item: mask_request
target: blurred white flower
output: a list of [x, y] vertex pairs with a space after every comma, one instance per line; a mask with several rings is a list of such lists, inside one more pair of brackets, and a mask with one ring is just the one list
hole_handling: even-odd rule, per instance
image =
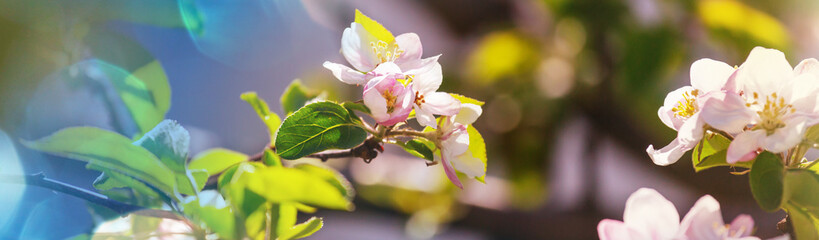
[[484, 164], [480, 159], [476, 158], [468, 151], [469, 145], [469, 135], [467, 131], [468, 126], [475, 122], [482, 112], [480, 106], [472, 104], [460, 104], [461, 108], [458, 114], [451, 116], [441, 118], [436, 132], [436, 144], [440, 151], [440, 158], [436, 155], [436, 162], [441, 162], [447, 176], [451, 182], [460, 188], [464, 187], [458, 178], [455, 170], [463, 173], [471, 178], [478, 177], [485, 175], [485, 168]]

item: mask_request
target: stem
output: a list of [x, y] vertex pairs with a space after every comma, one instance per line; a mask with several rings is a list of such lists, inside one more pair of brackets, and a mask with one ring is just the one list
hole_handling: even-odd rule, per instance
[[375, 158], [379, 152], [383, 152], [383, 148], [381, 145], [381, 140], [376, 139], [373, 135], [361, 144], [351, 149], [340, 151], [330, 152], [311, 154], [305, 157], [317, 158], [325, 162], [330, 159], [337, 158], [342, 158], [355, 157], [363, 159], [367, 163], [371, 162], [371, 160]]
[[733, 141], [733, 136], [732, 136], [726, 132], [709, 126], [707, 129], [707, 130], [712, 132], [715, 133], [719, 134], [731, 141]]
[[410, 130], [411, 131], [403, 130], [398, 130], [396, 131], [391, 131], [386, 133], [387, 138], [388, 137], [403, 136], [409, 136], [430, 139], [430, 134], [423, 132], [414, 131]]

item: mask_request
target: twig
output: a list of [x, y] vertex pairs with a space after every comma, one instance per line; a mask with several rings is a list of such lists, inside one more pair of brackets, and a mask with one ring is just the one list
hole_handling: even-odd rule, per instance
[[355, 157], [363, 159], [365, 163], [370, 163], [379, 153], [384, 151], [383, 146], [381, 146], [380, 141], [372, 137], [370, 137], [361, 144], [360, 145], [348, 150], [332, 152], [321, 153], [311, 154], [306, 157], [317, 158], [325, 162], [330, 159], [337, 158], [342, 158]]

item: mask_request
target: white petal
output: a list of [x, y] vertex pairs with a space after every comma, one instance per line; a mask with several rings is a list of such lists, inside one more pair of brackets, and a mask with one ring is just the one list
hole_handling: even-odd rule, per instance
[[691, 85], [695, 88], [704, 92], [717, 91], [724, 87], [729, 77], [734, 71], [735, 69], [726, 63], [706, 58], [695, 61], [691, 66], [690, 73], [691, 81]]
[[806, 131], [806, 118], [802, 116], [785, 119], [784, 122], [785, 126], [781, 128], [776, 129], [773, 134], [762, 137], [760, 143], [761, 147], [771, 152], [776, 153], [784, 152], [800, 143]]
[[808, 58], [810, 59], [805, 59], [799, 63], [795, 68], [794, 66], [794, 75], [799, 75], [807, 73], [809, 73], [819, 77], [819, 61], [818, 61], [814, 58]]
[[415, 107], [416, 116], [415, 114], [416, 119], [420, 125], [430, 127], [434, 129], [438, 128], [437, 127], [437, 124], [434, 115], [423, 109], [418, 107]]
[[645, 236], [644, 236], [639, 232], [630, 227], [623, 222], [610, 219], [604, 219], [599, 223], [597, 228], [598, 234], [600, 240], [636, 240], [649, 239]]
[[376, 87], [372, 87], [365, 90], [363, 96], [363, 100], [365, 105], [369, 108], [374, 119], [378, 122], [382, 122], [388, 120], [390, 117], [387, 111], [387, 105], [386, 101]]
[[360, 72], [341, 64], [340, 64], [327, 61], [323, 63], [323, 67], [329, 69], [336, 78], [345, 83], [350, 84], [362, 84], [366, 82], [366, 75]]
[[625, 224], [649, 237], [649, 239], [670, 239], [676, 234], [679, 227], [679, 216], [674, 205], [654, 189], [645, 188], [641, 188], [630, 196], [627, 200], [624, 215], [624, 220]]
[[448, 138], [442, 142], [442, 151], [445, 155], [452, 156], [457, 156], [462, 154], [468, 150], [469, 141], [469, 137], [466, 131], [465, 130], [461, 131], [458, 131], [454, 133]]
[[455, 116], [455, 122], [465, 125], [469, 125], [475, 122], [480, 115], [482, 114], [482, 110], [480, 106], [473, 104], [465, 103], [467, 104], [460, 104], [461, 107], [459, 111]]
[[405, 74], [410, 75], [415, 75], [429, 71], [434, 67], [438, 60], [441, 55], [440, 54], [435, 56], [414, 61], [397, 63], [405, 72]]
[[423, 94], [430, 93], [437, 91], [440, 86], [442, 82], [442, 69], [439, 63], [435, 62], [432, 67], [428, 69], [428, 71], [418, 73], [414, 76], [413, 81], [414, 90], [418, 92]]
[[746, 131], [738, 134], [730, 144], [727, 150], [726, 162], [732, 164], [739, 162], [750, 161], [756, 156], [756, 152], [760, 147], [759, 141], [767, 134], [762, 130], [755, 130], [753, 131]]
[[758, 93], [763, 96], [769, 95], [778, 89], [782, 82], [793, 77], [793, 70], [782, 52], [774, 49], [769, 49], [761, 47], [756, 47], [750, 53], [747, 59], [737, 71], [737, 83], [744, 90], [746, 94]]
[[649, 146], [646, 150], [649, 156], [656, 165], [665, 166], [672, 164], [678, 161], [684, 153], [694, 148], [693, 146], [681, 144], [679, 140], [675, 138], [671, 143], [659, 150], [654, 149], [653, 145], [649, 145]]
[[350, 27], [345, 29], [342, 35], [341, 45], [342, 47], [342, 54], [349, 63], [356, 69], [363, 72], [370, 72], [380, 61], [376, 57], [369, 42], [376, 42], [377, 40], [373, 35], [366, 31], [361, 24], [353, 22]]
[[700, 114], [705, 123], [715, 128], [731, 133], [739, 133], [749, 124], [753, 122], [757, 114], [747, 106], [745, 100], [739, 94], [723, 92], [711, 92], [701, 97], [697, 100], [701, 103]]
[[407, 62], [415, 61], [421, 59], [423, 51], [422, 46], [420, 39], [417, 34], [413, 33], [405, 33], [395, 37], [395, 42], [398, 46], [403, 52], [395, 61], [400, 63]]
[[725, 225], [721, 215], [719, 203], [714, 198], [709, 195], [705, 195], [699, 199], [683, 219], [680, 225], [680, 231], [682, 235], [688, 239], [701, 239], [705, 240], [714, 239], [714, 240], [721, 239], [721, 234], [717, 231], [724, 230], [720, 229]]
[[391, 62], [386, 62], [378, 65], [372, 72], [375, 76], [388, 75], [392, 74], [397, 75], [403, 75], [401, 70], [398, 65], [395, 64]]
[[729, 232], [734, 236], [743, 237], [750, 236], [754, 229], [754, 222], [751, 216], [746, 214], [741, 214], [734, 219], [730, 224], [729, 228]]
[[440, 92], [434, 92], [424, 96], [424, 103], [421, 104], [421, 107], [433, 114], [448, 116], [452, 116], [460, 112], [461, 107], [461, 103], [456, 99], [448, 93]]
[[479, 177], [485, 175], [486, 171], [486, 165], [479, 159], [472, 156], [471, 152], [467, 151], [462, 154], [457, 156], [451, 161], [455, 169], [471, 178]]
[[689, 118], [685, 120], [685, 121], [678, 131], [677, 138], [681, 144], [694, 146], [698, 142], [701, 140], [704, 132], [704, 122], [701, 118], [699, 113], [696, 113]]
[[694, 90], [694, 88], [690, 86], [684, 86], [673, 91], [669, 92], [664, 100], [664, 104], [658, 111], [658, 115], [662, 122], [667, 126], [675, 130], [679, 129], [683, 123], [683, 119], [677, 117], [675, 113], [672, 109], [676, 108], [680, 103], [685, 101], [683, 95]]
[[807, 74], [803, 74], [795, 77], [787, 84], [782, 86], [781, 93], [782, 93], [782, 97], [798, 111], [810, 114], [815, 113], [819, 113], [819, 104], [816, 103], [819, 101], [819, 79], [819, 75]]

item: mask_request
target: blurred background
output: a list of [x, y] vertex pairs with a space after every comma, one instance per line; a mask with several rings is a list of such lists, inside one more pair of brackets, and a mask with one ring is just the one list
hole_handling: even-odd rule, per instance
[[[474, 125], [486, 139], [489, 161], [486, 185], [472, 181], [461, 191], [450, 186], [438, 165], [429, 167], [397, 148], [389, 148], [369, 165], [356, 158], [327, 163], [341, 170], [357, 187], [355, 212], [319, 211], [316, 215], [325, 217], [325, 226], [312, 239], [597, 239], [596, 224], [603, 218], [621, 219], [627, 196], [641, 187], [653, 187], [673, 202], [682, 217], [699, 197], [708, 193], [720, 201], [726, 222], [743, 212], [752, 215], [757, 224], [757, 234], [765, 238], [779, 235], [775, 225], [785, 214], [764, 212], [756, 205], [749, 190], [747, 175], [732, 175], [732, 169], [720, 168], [694, 173], [688, 154], [671, 167], [655, 166], [644, 152], [648, 145], [665, 146], [677, 133], [662, 124], [656, 113], [668, 91], [689, 84], [689, 66], [695, 60], [708, 57], [739, 66], [754, 45], [783, 50], [793, 65], [802, 59], [819, 55], [819, 1], [649, 0], [330, 0], [252, 0], [230, 1], [208, 0], [0, 0], [0, 174], [28, 174], [43, 172], [51, 178], [90, 189], [98, 173], [85, 169], [81, 162], [45, 155], [20, 146], [18, 139], [34, 140], [69, 126], [95, 126], [131, 136], [140, 126], [129, 118], [110, 80], [136, 73], [170, 84], [172, 102], [165, 118], [177, 120], [192, 133], [192, 154], [218, 146], [254, 155], [269, 141], [265, 126], [238, 95], [246, 91], [256, 91], [281, 115], [278, 98], [292, 79], [301, 79], [304, 85], [338, 100], [358, 100], [361, 89], [338, 82], [321, 64], [325, 61], [345, 62], [339, 51], [341, 32], [351, 23], [356, 8], [384, 25], [395, 34], [414, 32], [421, 36], [425, 57], [441, 54], [444, 76], [442, 91], [458, 93], [485, 101], [483, 116]], [[92, 231], [101, 221], [84, 201], [37, 187], [0, 183], [0, 239], [61, 239]]]

